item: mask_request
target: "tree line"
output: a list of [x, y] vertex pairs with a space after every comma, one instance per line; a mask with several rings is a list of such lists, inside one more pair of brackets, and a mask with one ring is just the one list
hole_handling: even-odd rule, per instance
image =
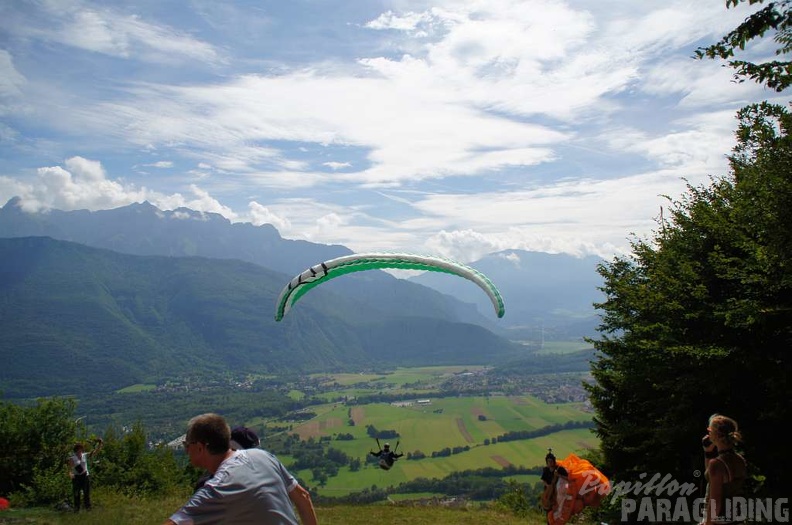
[[[39, 399], [34, 405], [27, 407], [0, 401], [0, 442], [4, 445], [0, 451], [0, 494], [8, 495], [15, 506], [36, 505], [53, 505], [68, 501], [71, 485], [66, 463], [75, 442], [91, 443], [97, 437], [86, 432], [79, 418], [75, 417], [76, 401], [66, 398]], [[137, 423], [128, 428], [109, 427], [103, 434], [104, 445], [101, 451], [91, 462], [91, 476], [97, 485], [126, 495], [140, 497], [159, 496], [181, 490], [198, 479], [200, 473], [164, 445], [151, 448], [143, 425]]]

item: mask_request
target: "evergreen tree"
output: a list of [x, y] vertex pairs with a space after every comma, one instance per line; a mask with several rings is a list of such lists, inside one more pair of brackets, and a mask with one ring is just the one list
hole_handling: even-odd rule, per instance
[[787, 381], [792, 371], [790, 352], [792, 340], [792, 180], [792, 117], [785, 107], [765, 103], [748, 106], [738, 113], [737, 145], [730, 157], [730, 174], [703, 186], [690, 186], [680, 200], [672, 201], [668, 217], [662, 218], [650, 239], [634, 239], [631, 254], [600, 266], [606, 300], [597, 306], [602, 310], [601, 338], [592, 342], [602, 358], [591, 366], [597, 384], [587, 386], [595, 409], [596, 432], [600, 438], [605, 468], [622, 480], [635, 480], [641, 473], [668, 472], [679, 482], [698, 482], [691, 474], [701, 467], [701, 441], [709, 414], [720, 412], [737, 419], [746, 438], [745, 453], [755, 472], [766, 476], [765, 490], [772, 495], [787, 494], [783, 476], [791, 463], [782, 441], [792, 399]]

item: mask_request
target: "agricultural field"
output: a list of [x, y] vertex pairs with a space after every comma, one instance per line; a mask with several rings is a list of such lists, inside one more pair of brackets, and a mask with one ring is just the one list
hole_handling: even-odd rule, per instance
[[[511, 464], [530, 467], [543, 465], [547, 447], [551, 447], [563, 457], [567, 455], [563, 451], [580, 453], [591, 445], [590, 434], [588, 430], [562, 431], [551, 436], [529, 440], [517, 441], [477, 446], [468, 451], [446, 457], [421, 459], [417, 461], [407, 460], [406, 456], [397, 461], [391, 470], [383, 471], [375, 465], [368, 464], [356, 473], [343, 468], [337, 477], [329, 478], [324, 487], [318, 488], [318, 492], [333, 495], [359, 491], [372, 486], [383, 487], [392, 486], [421, 477], [430, 478], [441, 478], [458, 471], [479, 469], [487, 467], [498, 468]], [[538, 482], [540, 477], [536, 476], [519, 476], [519, 482]], [[310, 480], [312, 474], [308, 471], [295, 473], [303, 479]], [[368, 453], [369, 447], [364, 447], [355, 453], [361, 457]], [[587, 443], [589, 446], [580, 446]]]
[[151, 391], [156, 389], [156, 385], [152, 384], [137, 384], [129, 386], [123, 389], [118, 390], [118, 393], [133, 393], [140, 392]]
[[545, 341], [540, 349], [535, 352], [539, 355], [556, 354], [562, 354], [573, 353], [593, 347], [590, 343], [583, 341]]
[[[581, 453], [598, 445], [597, 437], [588, 429], [568, 429], [531, 439], [497, 442], [493, 439], [509, 432], [538, 430], [552, 425], [590, 421], [591, 415], [582, 403], [546, 403], [531, 395], [515, 396], [496, 395], [482, 396], [432, 397], [432, 392], [437, 393], [436, 384], [450, 375], [475, 372], [471, 367], [432, 367], [421, 369], [405, 369], [386, 376], [376, 375], [340, 374], [327, 379], [341, 387], [336, 393], [363, 395], [375, 392], [404, 393], [404, 400], [352, 406], [338, 402], [310, 407], [316, 417], [292, 426], [288, 433], [298, 434], [303, 440], [331, 440], [328, 445], [364, 462], [360, 471], [350, 472], [348, 467], [341, 468], [338, 475], [329, 478], [324, 486], [316, 487], [319, 493], [334, 496], [355, 492], [374, 486], [383, 488], [421, 477], [441, 478], [458, 471], [511, 465], [529, 467], [542, 466], [548, 447], [561, 459], [570, 453]], [[370, 424], [380, 431], [391, 430], [399, 434], [399, 439], [389, 440], [392, 448], [398, 444], [398, 451], [406, 454], [388, 472], [365, 460], [370, 450], [378, 448], [376, 441], [366, 433]], [[465, 447], [469, 449], [441, 457], [432, 457], [432, 452]], [[307, 470], [294, 473], [311, 485], [312, 473]], [[538, 476], [524, 475], [517, 480], [523, 483], [538, 481]], [[417, 453], [427, 456], [419, 461], [407, 458]], [[338, 440], [338, 435], [351, 435], [354, 439]], [[415, 384], [421, 386], [416, 395]], [[288, 464], [290, 458], [281, 458]]]
[[365, 395], [400, 392], [405, 395], [418, 395], [436, 392], [438, 384], [444, 380], [457, 374], [479, 372], [488, 368], [483, 366], [443, 366], [437, 367], [398, 368], [394, 372], [381, 374], [365, 373], [315, 374], [311, 378], [321, 382], [322, 392], [315, 394], [315, 397], [329, 401], [340, 397], [353, 398]]

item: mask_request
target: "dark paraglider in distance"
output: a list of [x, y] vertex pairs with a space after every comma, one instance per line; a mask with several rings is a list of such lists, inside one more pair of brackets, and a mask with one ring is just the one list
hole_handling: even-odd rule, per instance
[[379, 466], [384, 470], [389, 470], [393, 465], [397, 459], [403, 456], [403, 453], [396, 453], [400, 442], [398, 440], [393, 450], [390, 450], [390, 444], [385, 442], [384, 446], [380, 446], [379, 439], [375, 437], [378, 447], [378, 451], [370, 451], [369, 454], [379, 458]]

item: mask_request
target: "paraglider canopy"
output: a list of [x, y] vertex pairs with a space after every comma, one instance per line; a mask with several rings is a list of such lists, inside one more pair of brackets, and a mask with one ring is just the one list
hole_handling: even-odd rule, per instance
[[552, 496], [548, 503], [553, 504], [548, 509], [547, 518], [548, 525], [564, 525], [575, 515], [582, 511], [584, 507], [589, 506], [597, 507], [606, 496], [610, 493], [611, 487], [609, 479], [590, 462], [570, 453], [565, 459], [557, 461], [558, 467], [553, 482], [554, 486]]
[[482, 273], [467, 265], [448, 259], [439, 257], [402, 253], [365, 253], [345, 256], [326, 261], [310, 267], [290, 280], [280, 293], [276, 307], [275, 320], [280, 321], [300, 297], [316, 286], [333, 278], [350, 273], [374, 269], [391, 269], [420, 270], [442, 272], [465, 278], [475, 283], [488, 295], [498, 318], [503, 317], [505, 310], [503, 300], [495, 285]]

